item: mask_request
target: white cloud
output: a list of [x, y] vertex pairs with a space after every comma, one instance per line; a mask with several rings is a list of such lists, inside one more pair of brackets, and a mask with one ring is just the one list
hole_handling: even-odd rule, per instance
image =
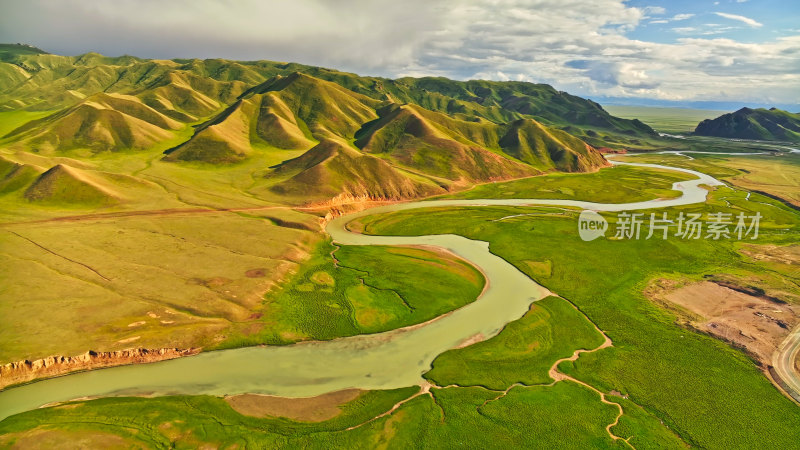
[[695, 16], [695, 14], [685, 13], [687, 14], [677, 14], [670, 19], [673, 21], [680, 21], [685, 20], [691, 18]]
[[755, 20], [744, 16], [738, 15], [719, 12], [715, 12], [715, 14], [721, 17], [726, 18], [732, 20], [739, 21], [748, 25], [755, 28], [762, 27], [763, 25]]
[[695, 14], [691, 14], [687, 13], [688, 14], [677, 14], [672, 17], [667, 19], [663, 19], [653, 20], [649, 21], [650, 24], [664, 24], [676, 21], [681, 21], [686, 20], [695, 16]]
[[[126, 53], [149, 57], [225, 57], [235, 59], [268, 59], [321, 65], [359, 73], [394, 77], [436, 75], [460, 79], [477, 78], [524, 80], [554, 84], [555, 88], [586, 96], [633, 96], [672, 99], [767, 101], [800, 102], [800, 35], [759, 43], [743, 43], [728, 39], [699, 38], [729, 30], [721, 26], [676, 27], [686, 33], [670, 44], [630, 39], [626, 31], [648, 22], [648, 14], [659, 14], [659, 9], [630, 7], [624, 0], [443, 0], [439, 1], [349, 0], [275, 0], [270, 3], [248, 0], [232, 3], [209, 0], [152, 0], [104, 2], [97, 0], [30, 1], [5, 3], [0, 18], [0, 42], [28, 42], [51, 51], [73, 54], [93, 50], [112, 55]], [[686, 15], [680, 14], [652, 21], [675, 19]]]
[[643, 8], [643, 13], [647, 15], [652, 14], [657, 15], [661, 15], [666, 13], [666, 9], [664, 7], [656, 6], [647, 6]]

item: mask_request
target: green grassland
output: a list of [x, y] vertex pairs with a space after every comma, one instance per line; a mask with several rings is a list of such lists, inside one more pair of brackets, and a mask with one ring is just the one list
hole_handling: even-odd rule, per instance
[[655, 144], [647, 148], [638, 149], [633, 147], [628, 148], [631, 150], [643, 150], [639, 153], [645, 153], [653, 151], [692, 151], [709, 152], [732, 153], [744, 153], [763, 152], [773, 154], [787, 154], [789, 148], [786, 143], [779, 142], [744, 140], [729, 139], [725, 138], [692, 135], [680, 138], [674, 137], [664, 136]]
[[[444, 389], [434, 391], [436, 403], [440, 408], [439, 415], [445, 419], [438, 425], [410, 424], [399, 428], [397, 435], [401, 435], [405, 428], [410, 430], [409, 438], [398, 440], [401, 445], [412, 446], [414, 441], [430, 438], [434, 447], [463, 446], [473, 446], [479, 448], [507, 448], [511, 447], [534, 448], [625, 448], [624, 443], [614, 442], [605, 431], [605, 425], [612, 423], [617, 413], [616, 408], [601, 403], [597, 394], [587, 389], [565, 381], [552, 386], [514, 387], [505, 394], [477, 388]], [[433, 420], [435, 424], [437, 411], [433, 408]]]
[[0, 137], [4, 136], [13, 130], [31, 121], [45, 117], [55, 111], [33, 111], [17, 110], [15, 111], [0, 111]]
[[440, 355], [433, 362], [432, 369], [424, 376], [438, 385], [481, 386], [496, 390], [503, 390], [516, 383], [528, 385], [545, 384], [554, 381], [547, 375], [555, 360], [571, 356], [575, 349], [593, 350], [604, 342], [604, 338], [584, 316], [565, 300], [558, 297], [549, 297], [533, 304], [530, 309], [522, 318], [507, 325], [501, 333], [493, 338], [464, 348], [451, 350]]
[[682, 440], [675, 432], [665, 425], [663, 421], [640, 406], [631, 401], [618, 396], [605, 396], [608, 400], [622, 406], [624, 412], [617, 424], [611, 430], [618, 436], [624, 437], [634, 448], [643, 450], [648, 449], [659, 449], [670, 448], [683, 449], [688, 447], [687, 443]]
[[507, 448], [511, 445], [542, 446], [549, 448], [626, 448], [625, 444], [611, 439], [604, 429], [618, 415], [615, 407], [601, 403], [596, 393], [575, 384], [566, 382], [549, 387], [515, 387], [499, 399], [501, 393], [478, 388], [454, 388], [435, 391], [435, 397], [421, 396], [406, 403], [390, 415], [371, 421], [369, 420], [389, 410], [393, 403], [410, 396], [416, 388], [371, 392], [346, 405], [338, 417], [322, 423], [301, 423], [279, 418], [253, 418], [237, 413], [221, 399], [213, 397], [164, 397], [155, 399], [113, 398], [68, 404], [60, 407], [33, 411], [10, 418], [0, 424], [0, 446], [26, 445], [38, 449], [44, 433], [63, 433], [75, 440], [82, 439], [90, 445], [96, 439], [102, 443], [110, 434], [120, 436], [126, 447], [158, 447], [193, 448], [208, 445], [223, 448], [234, 446], [252, 448], [407, 448], [464, 446], [486, 448]]
[[[542, 126], [530, 113], [480, 105], [467, 93], [489, 87], [499, 101], [511, 95], [496, 84], [428, 83], [424, 89], [409, 80], [400, 83], [298, 65], [220, 61], [149, 61], [131, 57], [108, 58], [95, 54], [67, 58], [9, 45], [2, 48], [0, 111], [0, 252], [7, 263], [2, 273], [0, 362], [143, 346], [210, 347], [264, 342], [277, 343], [378, 331], [427, 320], [476, 298], [474, 278], [467, 289], [448, 279], [451, 296], [436, 295], [444, 301], [404, 305], [402, 291], [371, 261], [364, 270], [353, 256], [349, 267], [336, 269], [314, 252], [324, 240], [319, 218], [326, 213], [302, 207], [310, 202], [328, 202], [341, 194], [395, 199], [425, 196], [467, 186], [477, 181], [539, 173], [539, 169], [588, 170], [603, 162], [599, 155], [559, 129], [569, 105], [601, 119], [604, 131], [650, 135], [646, 126], [614, 118], [583, 99], [561, 95], [550, 87], [518, 85], [513, 89], [539, 107]], [[334, 307], [299, 300], [311, 295], [299, 289], [281, 289], [310, 257], [334, 278]], [[393, 256], [421, 265], [442, 263], [436, 257]], [[545, 92], [562, 106], [554, 109], [540, 101]], [[359, 287], [361, 271], [368, 269], [374, 281]], [[393, 99], [410, 105], [393, 105], [379, 85], [384, 82]], [[449, 90], [461, 101], [429, 89]], [[416, 143], [426, 144], [425, 151], [415, 155]], [[411, 270], [395, 277], [419, 275]], [[379, 258], [362, 252], [365, 261]], [[441, 293], [430, 289], [419, 295]]]
[[176, 131], [174, 139], [143, 151], [125, 150], [95, 153], [81, 147], [51, 155], [5, 147], [0, 150], [0, 251], [6, 263], [0, 277], [3, 288], [0, 294], [0, 331], [4, 345], [0, 347], [1, 363], [57, 355], [79, 355], [89, 350], [106, 351], [136, 347], [212, 347], [238, 333], [251, 334], [263, 325], [258, 321], [264, 294], [289, 277], [323, 239], [318, 214], [290, 208], [253, 195], [248, 190], [260, 178], [256, 174], [294, 154], [273, 148], [242, 164], [222, 168], [206, 164], [178, 164], [162, 161], [164, 148], [189, 137], [190, 129]]
[[[338, 265], [330, 254], [335, 248], [321, 240], [315, 217], [285, 209], [244, 212], [167, 213], [141, 216], [137, 215], [4, 226], [0, 239], [0, 252], [8, 263], [0, 275], [4, 297], [15, 301], [0, 302], [0, 336], [5, 344], [0, 349], [0, 361], [6, 362], [61, 354], [74, 355], [91, 350], [106, 351], [131, 347], [206, 347], [291, 342], [308, 339], [322, 339], [387, 330], [428, 320], [476, 299], [484, 283], [480, 272], [458, 259], [421, 250], [347, 246], [335, 252]], [[430, 273], [438, 277], [438, 283], [412, 282], [416, 280], [431, 280]], [[43, 321], [42, 310], [48, 310], [47, 319]]]
[[[332, 419], [319, 423], [300, 422], [278, 417], [257, 418], [242, 415], [234, 411], [221, 399], [214, 397], [109, 398], [71, 403], [21, 414], [0, 422], [0, 445], [20, 445], [42, 448], [52, 439], [67, 438], [93, 445], [120, 442], [127, 446], [173, 446], [179, 448], [204, 445], [286, 448], [371, 448], [388, 446], [402, 448], [467, 446], [485, 448], [507, 448], [511, 446], [545, 446], [549, 448], [626, 448], [624, 442], [612, 440], [605, 428], [617, 419], [617, 407], [601, 403], [599, 395], [587, 388], [568, 381], [550, 385], [512, 386], [514, 378], [509, 364], [506, 380], [497, 379], [498, 389], [453, 386], [433, 389], [431, 393], [406, 401], [389, 415], [384, 414], [396, 403], [410, 398], [418, 388], [413, 387], [391, 391], [369, 391], [341, 407], [342, 413]], [[497, 336], [481, 344], [481, 354], [489, 360], [500, 361], [509, 357], [509, 346], [528, 345], [530, 339], [540, 339], [552, 327], [561, 327], [560, 333], [551, 335], [565, 354], [570, 354], [583, 343], [590, 347], [602, 342], [602, 338], [578, 311], [563, 299], [551, 297], [541, 301], [524, 317], [510, 324]], [[625, 413], [611, 430], [618, 436], [658, 448], [683, 448], [683, 442], [647, 411], [621, 398], [611, 397], [622, 405]], [[523, 375], [527, 370], [546, 371], [562, 355], [534, 349], [516, 369]], [[443, 363], [453, 354], [475, 355], [472, 346], [442, 354]]]
[[612, 105], [607, 105], [603, 108], [610, 113], [618, 117], [630, 119], [638, 119], [659, 132], [673, 134], [681, 134], [693, 132], [699, 122], [708, 119], [712, 119], [726, 113], [727, 111], [681, 108], [646, 107], [638, 106]]
[[[569, 299], [613, 340], [613, 347], [582, 355], [576, 363], [563, 362], [559, 369], [607, 393], [614, 391], [628, 398], [605, 395], [624, 409], [612, 432], [640, 448], [683, 448], [686, 444], [710, 448], [791, 447], [799, 431], [800, 411], [771, 385], [747, 356], [717, 340], [677, 326], [673, 315], [644, 298], [641, 291], [653, 277], [700, 279], [722, 273], [745, 276], [752, 282], [769, 279], [779, 268], [752, 261], [741, 254], [742, 243], [727, 241], [640, 240], [634, 241], [601, 239], [586, 243], [577, 239], [576, 212], [560, 216], [542, 215], [552, 208], [495, 207], [489, 208], [439, 208], [417, 215], [413, 210], [366, 218], [366, 231], [390, 234], [455, 233], [490, 242], [492, 250], [547, 287]], [[235, 414], [222, 400], [211, 397], [172, 397], [153, 399], [111, 398], [27, 412], [3, 421], [0, 428], [8, 442], [46, 430], [74, 433], [87, 439], [108, 439], [108, 434], [120, 436], [129, 444], [195, 446], [205, 443], [318, 448], [397, 446], [469, 444], [498, 449], [512, 444], [564, 448], [584, 447], [607, 448], [625, 447], [624, 442], [612, 440], [604, 428], [618, 416], [617, 408], [601, 402], [598, 393], [567, 380], [548, 387], [545, 371], [555, 360], [581, 347], [591, 348], [602, 341], [589, 322], [563, 299], [552, 297], [534, 305], [530, 312], [489, 341], [441, 354], [426, 377], [439, 383], [478, 384], [474, 387], [433, 388], [431, 396], [423, 395], [402, 404], [395, 412], [348, 431], [357, 417], [360, 424], [390, 409], [390, 405], [412, 394], [373, 394], [385, 399], [379, 407], [362, 404], [331, 421], [312, 425], [280, 419], [256, 419]], [[792, 232], [800, 223], [797, 213], [770, 199], [722, 187], [713, 192], [708, 204], [673, 208], [671, 212], [759, 212], [764, 216], [758, 245], [795, 243]], [[309, 264], [288, 286], [319, 290], [330, 287], [329, 266]], [[350, 257], [369, 260], [370, 255], [346, 254], [341, 248], [334, 253], [344, 267]], [[481, 378], [457, 369], [464, 360]], [[494, 219], [519, 214], [537, 214], [498, 222]], [[530, 353], [520, 358], [510, 358], [530, 348]], [[510, 387], [515, 382], [539, 384]], [[605, 214], [614, 227], [615, 216]]]
[[795, 154], [779, 153], [775, 154], [740, 156], [730, 155], [690, 154], [691, 159], [684, 156], [668, 154], [626, 155], [621, 160], [625, 161], [654, 163], [694, 169], [720, 178], [736, 187], [763, 193], [774, 196], [796, 206], [800, 207], [800, 155]]
[[[490, 249], [553, 291], [573, 302], [613, 340], [614, 347], [582, 356], [576, 363], [562, 363], [561, 369], [605, 392], [615, 390], [629, 396], [630, 400], [655, 415], [690, 444], [710, 448], [748, 448], [761, 445], [773, 447], [793, 446], [800, 429], [800, 411], [773, 386], [747, 356], [722, 342], [677, 326], [673, 315], [650, 302], [641, 294], [649, 281], [656, 277], [699, 279], [718, 274], [731, 274], [753, 280], [771, 280], [773, 268], [757, 263], [740, 253], [740, 244], [734, 241], [634, 240], [599, 239], [588, 243], [578, 239], [576, 214], [565, 216], [522, 216], [497, 222], [496, 218], [547, 211], [543, 208], [445, 208], [420, 214], [401, 212], [363, 219], [366, 232], [403, 235], [453, 233], [490, 242]], [[797, 213], [772, 200], [754, 193], [747, 201], [745, 192], [719, 187], [706, 204], [673, 208], [670, 212], [760, 212], [764, 217], [758, 244], [786, 245], [796, 243], [794, 231], [800, 223]]]
[[[317, 216], [272, 203], [249, 192], [263, 163], [281, 154], [276, 151], [222, 168], [202, 163], [166, 163], [153, 151], [148, 161], [132, 151], [71, 159], [98, 185], [114, 188], [122, 201], [102, 207], [28, 202], [17, 189], [0, 198], [7, 207], [0, 249], [14, 264], [0, 275], [8, 297], [27, 299], [3, 309], [3, 360], [141, 346], [203, 346], [215, 348], [267, 343], [278, 344], [385, 330], [426, 320], [475, 299], [483, 283], [473, 268], [438, 255], [384, 248], [332, 247], [321, 238]], [[491, 242], [494, 251], [555, 292], [573, 302], [614, 340], [614, 348], [582, 356], [576, 364], [564, 364], [562, 369], [606, 392], [617, 389], [631, 400], [615, 399], [626, 411], [612, 431], [637, 443], [677, 447], [673, 429], [688, 443], [713, 448], [720, 442], [734, 448], [759, 434], [769, 445], [786, 445], [797, 421], [794, 407], [773, 388], [744, 355], [715, 340], [674, 326], [674, 318], [643, 298], [640, 291], [655, 276], [699, 278], [714, 273], [731, 273], [775, 284], [774, 275], [761, 263], [747, 265], [736, 244], [723, 242], [581, 242], [576, 239], [574, 213], [550, 208], [476, 208], [402, 213], [363, 220], [367, 232], [408, 233], [452, 232]], [[346, 446], [351, 443], [415, 442], [423, 437], [434, 442], [469, 442], [476, 427], [486, 431], [486, 447], [509, 444], [497, 436], [533, 444], [611, 447], [623, 445], [610, 439], [603, 428], [615, 418], [617, 409], [600, 402], [597, 393], [565, 381], [554, 386], [517, 386], [500, 399], [478, 407], [503, 393], [479, 387], [441, 390], [408, 402], [391, 415], [351, 431], [335, 431], [289, 438], [286, 433], [273, 434], [273, 424], [259, 424], [261, 445]], [[148, 399], [108, 399], [101, 419], [88, 413], [95, 403], [89, 402], [78, 411], [90, 418], [62, 417], [69, 408], [33, 411], [28, 422], [3, 421], [2, 429], [13, 437], [45, 422], [55, 430], [93, 436], [97, 431], [150, 442], [179, 441], [190, 447], [201, 442], [238, 442], [243, 429], [207, 432], [228, 411], [226, 404], [196, 412], [198, 397], [179, 397], [154, 404]], [[561, 196], [579, 198], [611, 187], [613, 174], [625, 173], [624, 188], [643, 191], [641, 199], [657, 197], [674, 180], [658, 170], [641, 177], [621, 166], [591, 174], [546, 176], [477, 188], [497, 197], [510, 190], [544, 197], [552, 176]], [[591, 332], [581, 339], [578, 325], [570, 334], [570, 347], [559, 345], [483, 380], [444, 373], [448, 359], [475, 361], [472, 348], [445, 354], [428, 376], [437, 381], [449, 380], [504, 389], [507, 381], [548, 382], [541, 376], [557, 356], [594, 343]], [[683, 210], [759, 211], [768, 218], [763, 243], [787, 244], [793, 236], [780, 229], [797, 226], [796, 214], [767, 198], [722, 188], [715, 193], [709, 206], [691, 206]], [[718, 164], [717, 160], [666, 155], [649, 155], [635, 158], [666, 158], [720, 176], [744, 173]], [[153, 429], [153, 414], [168, 403], [186, 418], [180, 433]], [[518, 339], [508, 334], [527, 328], [524, 319], [493, 340], [509, 347], [481, 355], [487, 368], [509, 355]], [[540, 334], [542, 346], [562, 323], [586, 323], [576, 316], [552, 311], [554, 321], [528, 331]], [[64, 158], [5, 151], [7, 160], [41, 167]], [[107, 218], [48, 222], [58, 216], [89, 213], [109, 213]], [[128, 174], [147, 181], [146, 185], [123, 183], [97, 172]], [[444, 282], [437, 285], [406, 282], [410, 278], [427, 280], [432, 269]], [[211, 209], [204, 213], [150, 213], [171, 208]], [[515, 423], [517, 411], [527, 416], [525, 423]], [[122, 215], [136, 211], [152, 214], [143, 217]], [[442, 298], [442, 303], [426, 304], [427, 297]], [[43, 323], [41, 310], [55, 311]], [[28, 217], [45, 221], [13, 224]], [[531, 429], [531, 434], [517, 434], [516, 428]], [[231, 205], [248, 210], [222, 211]], [[730, 437], [718, 433], [732, 427]], [[63, 323], [81, 323], [79, 330]]]
[[[40, 429], [55, 429], [75, 432], [91, 442], [92, 435], [98, 431], [116, 434], [124, 438], [126, 446], [157, 448], [171, 447], [177, 442], [180, 448], [200, 447], [203, 443], [218, 446], [227, 445], [267, 447], [285, 446], [306, 441], [323, 441], [327, 433], [363, 423], [391, 408], [393, 404], [412, 395], [418, 388], [413, 387], [390, 391], [368, 391], [342, 407], [342, 413], [333, 419], [320, 423], [301, 423], [282, 418], [259, 418], [244, 416], [235, 411], [221, 398], [204, 396], [182, 397], [163, 397], [145, 400], [136, 398], [110, 398], [70, 404], [45, 410], [45, 414], [19, 415], [2, 422], [0, 434], [0, 446], [13, 446], [16, 440], [24, 441], [26, 433], [21, 430]], [[33, 439], [34, 448], [38, 439]]]
[[693, 179], [693, 175], [672, 171], [616, 166], [609, 168], [605, 168], [593, 173], [581, 174], [562, 174], [558, 173], [512, 181], [483, 184], [459, 193], [440, 198], [477, 199], [486, 198], [544, 198], [578, 200], [606, 203], [622, 203], [649, 200], [657, 198], [673, 198], [681, 194], [671, 189], [673, 183]]
[[[138, 346], [154, 348], [205, 346], [212, 345], [253, 319], [252, 314], [261, 309], [263, 294], [304, 260], [320, 239], [318, 233], [309, 230], [315, 223], [302, 215], [278, 211], [247, 215], [214, 211], [202, 214], [172, 214], [118, 217], [12, 225], [4, 225], [0, 234], [0, 252], [5, 262], [0, 278], [3, 289], [0, 305], [0, 361], [6, 362], [52, 355], [78, 355], [90, 350], [105, 351]], [[277, 223], [310, 227], [306, 229], [282, 226]]]
[[424, 322], [475, 300], [483, 288], [484, 279], [478, 270], [452, 255], [411, 248], [345, 246], [338, 248], [324, 242], [317, 248], [309, 261], [302, 265], [290, 281], [267, 295], [264, 303], [262, 329], [250, 336], [237, 336], [222, 344], [223, 346], [267, 344], [284, 344], [308, 339], [323, 340], [344, 336], [385, 331]]
[[[393, 404], [410, 398], [418, 388], [413, 387], [392, 391], [369, 391], [341, 407], [342, 413], [332, 419], [319, 423], [300, 422], [278, 417], [257, 418], [242, 415], [234, 411], [221, 399], [214, 397], [109, 398], [85, 402], [75, 402], [21, 414], [0, 422], [0, 445], [46, 446], [48, 439], [64, 437], [96, 445], [121, 441], [128, 446], [173, 446], [179, 448], [204, 445], [285, 448], [368, 448], [383, 447], [416, 448], [421, 446], [448, 447], [463, 445], [484, 448], [506, 448], [510, 446], [545, 446], [549, 448], [625, 448], [625, 443], [613, 440], [604, 428], [614, 422], [618, 414], [617, 407], [601, 403], [598, 393], [572, 382], [561, 382], [554, 385], [514, 386], [513, 362], [508, 360], [505, 379], [497, 379], [497, 389], [453, 386], [433, 389], [431, 393], [407, 401], [387, 416]], [[524, 317], [510, 324], [497, 336], [480, 346], [489, 370], [490, 360], [499, 361], [509, 358], [509, 343], [517, 348], [538, 342], [549, 347], [543, 335], [556, 339], [562, 354], [534, 349], [516, 368], [520, 376], [530, 369], [543, 373], [560, 357], [570, 354], [583, 344], [589, 348], [604, 340], [577, 310], [563, 299], [552, 297], [541, 301]], [[681, 448], [682, 442], [653, 416], [635, 405], [623, 402], [626, 416], [612, 431], [623, 438], [635, 437], [659, 448]], [[472, 346], [446, 353], [441, 358], [446, 365], [448, 357], [459, 353], [475, 355]], [[560, 328], [559, 333], [549, 334], [551, 328]], [[548, 381], [539, 376], [535, 381]]]

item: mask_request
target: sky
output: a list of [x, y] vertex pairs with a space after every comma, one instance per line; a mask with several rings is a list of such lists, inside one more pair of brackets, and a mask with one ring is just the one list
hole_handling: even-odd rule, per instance
[[800, 105], [800, 1], [794, 0], [415, 0], [264, 0], [0, 0], [0, 42], [26, 42], [53, 53], [73, 55], [94, 51], [111, 56], [126, 54], [149, 58], [215, 58], [291, 61], [377, 76], [442, 76], [457, 79], [517, 80], [551, 84], [558, 89], [590, 98], [684, 103], [723, 102], [754, 104]]

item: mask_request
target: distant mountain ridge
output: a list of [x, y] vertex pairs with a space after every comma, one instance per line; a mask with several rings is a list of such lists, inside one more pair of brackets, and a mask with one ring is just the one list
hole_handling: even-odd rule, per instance
[[[150, 60], [130, 56], [108, 57], [93, 52], [73, 57], [48, 54], [32, 54], [29, 46], [5, 45], [11, 48], [19, 48], [18, 53], [7, 52], [0, 60], [0, 109], [49, 109], [71, 105], [75, 100], [101, 91], [134, 94], [167, 86], [174, 91], [190, 88], [213, 100], [229, 105], [248, 88], [252, 88], [277, 75], [285, 76], [298, 72], [336, 83], [349, 90], [380, 100], [390, 99], [397, 103], [412, 103], [431, 110], [473, 118], [477, 117], [496, 122], [506, 122], [529, 115], [549, 126], [583, 125], [628, 134], [654, 135], [654, 131], [639, 121], [616, 118], [605, 112], [599, 104], [556, 90], [548, 85], [523, 82], [501, 82], [480, 80], [458, 81], [434, 77], [390, 79], [356, 75], [339, 71], [294, 63], [263, 61], [240, 62], [219, 59], [199, 60], [194, 59]], [[11, 75], [12, 71], [27, 78], [23, 83]], [[149, 95], [148, 102], [158, 102], [158, 95]]]
[[432, 77], [391, 79], [363, 76], [299, 64], [264, 61], [245, 62], [221, 60], [149, 60], [131, 56], [107, 57], [94, 52], [72, 57], [48, 54], [31, 46], [0, 45], [0, 111], [53, 111], [44, 117], [27, 122], [0, 137], [0, 143], [12, 148], [51, 156], [124, 151], [143, 151], [170, 144], [162, 159], [173, 163], [238, 164], [264, 154], [284, 162], [263, 170], [256, 183], [263, 192], [290, 197], [292, 202], [302, 202], [304, 194], [319, 200], [341, 194], [387, 198], [407, 198], [445, 192], [483, 182], [530, 176], [548, 171], [591, 171], [608, 164], [594, 147], [625, 147], [638, 145], [657, 134], [641, 121], [615, 118], [594, 102], [560, 92], [547, 85], [520, 82], [458, 81]]
[[695, 130], [695, 135], [756, 140], [782, 141], [800, 143], [800, 115], [775, 108], [765, 109], [743, 108], [735, 112], [726, 114], [719, 117], [702, 121]]

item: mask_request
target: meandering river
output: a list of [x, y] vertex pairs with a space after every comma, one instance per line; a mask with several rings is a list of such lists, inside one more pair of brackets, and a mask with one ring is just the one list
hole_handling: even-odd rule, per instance
[[335, 242], [344, 245], [423, 245], [444, 248], [472, 263], [484, 273], [488, 286], [476, 301], [424, 324], [382, 333], [342, 338], [330, 341], [300, 343], [288, 346], [252, 347], [208, 352], [193, 356], [155, 363], [125, 366], [84, 372], [40, 381], [0, 392], [0, 419], [51, 403], [87, 397], [135, 395], [207, 394], [214, 395], [257, 393], [291, 397], [313, 396], [347, 388], [376, 389], [393, 389], [418, 384], [436, 356], [479, 334], [487, 338], [495, 335], [508, 323], [521, 317], [533, 302], [548, 296], [548, 291], [501, 258], [489, 252], [487, 243], [453, 235], [436, 235], [412, 237], [372, 236], [349, 232], [344, 225], [351, 220], [368, 215], [403, 210], [447, 206], [514, 206], [537, 205], [567, 206], [600, 211], [621, 211], [686, 205], [705, 201], [707, 190], [700, 185], [716, 186], [722, 184], [712, 177], [695, 171], [652, 164], [641, 164], [612, 161], [613, 164], [673, 170], [693, 174], [697, 179], [675, 183], [672, 188], [683, 193], [679, 198], [619, 204], [603, 204], [580, 201], [535, 199], [440, 200], [412, 202], [377, 207], [331, 220], [326, 229]]

